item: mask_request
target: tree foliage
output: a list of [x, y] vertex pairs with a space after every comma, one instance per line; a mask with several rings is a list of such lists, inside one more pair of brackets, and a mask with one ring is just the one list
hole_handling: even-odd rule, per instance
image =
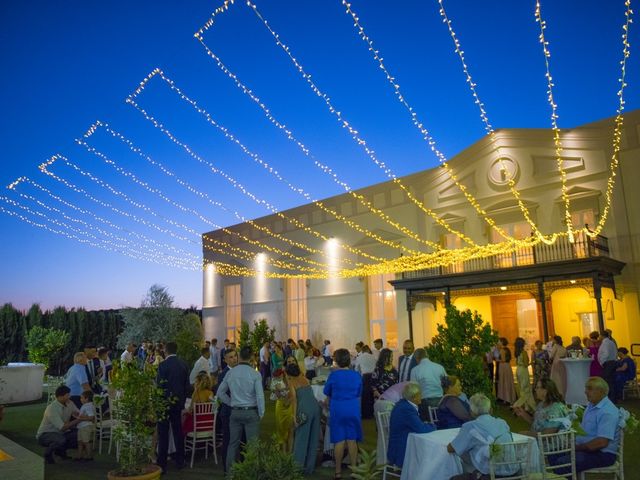
[[246, 321], [242, 321], [239, 339], [239, 349], [246, 345], [250, 346], [253, 352], [258, 352], [265, 342], [273, 342], [275, 339], [275, 327], [270, 327], [265, 319], [261, 319], [255, 322], [254, 320], [253, 330]]
[[483, 393], [492, 398], [493, 394], [492, 386], [485, 370], [482, 356], [486, 354], [498, 340], [497, 333], [475, 312], [468, 310], [460, 311], [453, 306], [448, 306], [445, 318], [445, 325], [438, 325], [437, 334], [427, 348], [427, 352], [430, 359], [443, 365], [448, 373], [458, 376], [461, 381], [464, 392], [470, 396], [476, 393]]
[[47, 328], [35, 325], [27, 333], [26, 338], [29, 360], [34, 363], [45, 365], [45, 371], [48, 370], [53, 360], [61, 355], [70, 339], [69, 333], [59, 329], [53, 328]]

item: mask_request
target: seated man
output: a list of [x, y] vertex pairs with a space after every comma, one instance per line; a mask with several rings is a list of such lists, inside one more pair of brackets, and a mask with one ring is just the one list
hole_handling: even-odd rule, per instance
[[[494, 443], [506, 443], [512, 441], [511, 433], [508, 424], [502, 419], [491, 416], [491, 401], [484, 394], [478, 393], [470, 398], [470, 408], [471, 414], [474, 419], [463, 424], [458, 434], [447, 447], [448, 453], [454, 453], [461, 457], [465, 473], [455, 476], [451, 480], [489, 479], [489, 453], [490, 445]], [[495, 472], [499, 475], [510, 475], [516, 472], [504, 470]]]
[[407, 440], [409, 433], [428, 433], [437, 429], [431, 424], [426, 424], [421, 421], [418, 412], [418, 407], [421, 401], [421, 391], [419, 385], [415, 383], [408, 383], [403, 390], [403, 399], [398, 401], [391, 412], [389, 430], [387, 460], [389, 464], [401, 467], [403, 463], [406, 449]]
[[74, 428], [81, 420], [77, 418], [72, 419], [72, 416], [77, 416], [79, 412], [76, 406], [70, 399], [70, 389], [65, 385], [61, 385], [56, 389], [55, 394], [56, 400], [47, 406], [44, 413], [43, 418], [37, 432], [36, 437], [40, 445], [46, 447], [45, 454], [45, 459], [47, 463], [55, 463], [53, 455], [55, 453], [60, 457], [66, 459], [70, 458], [66, 455], [66, 448], [75, 448], [77, 445], [76, 432]]
[[[602, 377], [590, 377], [587, 381], [585, 387], [585, 393], [589, 403], [583, 415], [581, 425], [586, 434], [585, 436], [576, 436], [575, 456], [577, 473], [593, 468], [609, 466], [615, 462], [620, 439], [619, 418], [619, 410], [608, 397], [609, 389], [607, 382]], [[568, 456], [559, 456], [551, 459], [552, 463], [558, 465], [569, 461]], [[569, 473], [569, 467], [565, 470], [559, 469], [554, 472], [560, 474]]]

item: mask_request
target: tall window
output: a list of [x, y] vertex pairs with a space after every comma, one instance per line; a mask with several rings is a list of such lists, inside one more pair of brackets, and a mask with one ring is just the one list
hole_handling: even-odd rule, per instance
[[237, 341], [237, 335], [239, 335], [241, 324], [241, 284], [234, 284], [232, 285], [225, 285], [224, 290], [225, 320], [226, 324], [226, 337], [231, 341]]
[[[510, 253], [497, 255], [494, 260], [496, 268], [503, 268], [534, 264], [533, 247], [521, 247]], [[532, 235], [531, 225], [527, 222], [506, 223], [498, 226], [509, 236], [518, 240], [522, 240]], [[491, 243], [500, 243], [506, 239], [496, 231], [496, 229], [491, 229]]]
[[308, 333], [307, 298], [307, 294], [306, 279], [302, 278], [291, 278], [286, 280], [286, 285], [285, 289], [286, 297], [286, 310], [289, 338], [296, 340], [309, 338]]
[[368, 308], [371, 337], [371, 341], [381, 337], [384, 340], [387, 347], [393, 349], [397, 348], [398, 344], [398, 324], [396, 306], [396, 292], [387, 281], [395, 279], [394, 274], [382, 274], [368, 277]]

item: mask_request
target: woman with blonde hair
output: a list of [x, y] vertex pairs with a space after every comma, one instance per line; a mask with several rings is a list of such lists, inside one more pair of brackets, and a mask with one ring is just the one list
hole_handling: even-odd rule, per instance
[[197, 376], [194, 385], [194, 391], [192, 395], [191, 402], [183, 421], [183, 434], [185, 434], [193, 431], [194, 425], [193, 411], [195, 403], [204, 403], [212, 401], [214, 396], [212, 389], [212, 382], [208, 373], [204, 372], [200, 372]]
[[529, 363], [529, 358], [525, 348], [525, 340], [521, 337], [517, 337], [514, 343], [515, 344], [516, 370], [516, 376], [520, 392], [519, 398], [513, 405], [514, 408], [521, 407], [529, 412], [533, 412], [536, 408], [536, 404], [531, 387], [530, 378], [528, 369]]

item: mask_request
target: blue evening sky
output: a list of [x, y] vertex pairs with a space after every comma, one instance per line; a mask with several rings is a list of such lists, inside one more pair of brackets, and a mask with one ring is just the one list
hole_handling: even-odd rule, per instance
[[[49, 227], [115, 250], [114, 243], [143, 238], [150, 250], [174, 253], [178, 263], [202, 257], [196, 234], [240, 222], [235, 214], [253, 219], [270, 213], [189, 156], [124, 100], [155, 67], [159, 69], [250, 150], [315, 199], [342, 193], [341, 189], [315, 167], [219, 68], [192, 34], [205, 23], [220, 1], [63, 1], [4, 0], [0, 5], [0, 143], [0, 207]], [[257, 8], [335, 106], [393, 171], [401, 176], [437, 165], [437, 161], [399, 103], [339, 0], [257, 0]], [[136, 259], [55, 234], [0, 211], [1, 249], [0, 300], [24, 309], [37, 301], [44, 307], [114, 308], [138, 304], [151, 283], [166, 285], [180, 306], [202, 305], [202, 273]], [[453, 156], [485, 135], [436, 0], [352, 0], [352, 6], [408, 100], [447, 157]], [[314, 154], [354, 189], [387, 179], [361, 150], [311, 90], [250, 8], [238, 1], [203, 35], [206, 44]], [[494, 128], [550, 127], [543, 56], [534, 19], [535, 1], [453, 0], [444, 2]], [[543, 1], [560, 126], [568, 128], [615, 115], [624, 6], [623, 0]], [[222, 169], [257, 196], [280, 210], [308, 202], [269, 175], [156, 76], [137, 98], [138, 104], [208, 164]], [[88, 140], [91, 147], [150, 187], [147, 191], [75, 141], [97, 120], [105, 122], [201, 195], [192, 194], [101, 128]], [[640, 107], [637, 48], [640, 36], [631, 25], [632, 54], [628, 67], [627, 110]], [[70, 165], [58, 160], [48, 169], [86, 194], [77, 193], [37, 168], [56, 153], [68, 158]], [[80, 173], [73, 166], [107, 184], [139, 206], [133, 205]], [[13, 191], [4, 187], [24, 175], [56, 197], [24, 181]]]

